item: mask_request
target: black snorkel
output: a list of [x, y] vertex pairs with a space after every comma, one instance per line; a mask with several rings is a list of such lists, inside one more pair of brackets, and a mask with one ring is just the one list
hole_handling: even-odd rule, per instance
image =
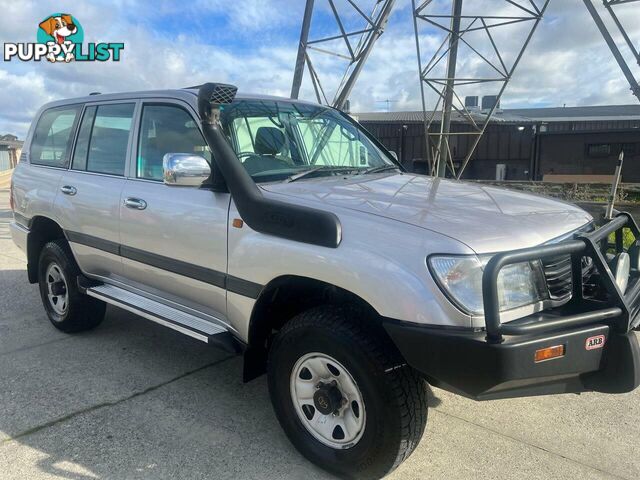
[[[220, 106], [232, 103], [238, 88], [232, 85], [207, 83], [199, 86], [198, 99], [198, 109], [205, 138], [213, 154], [216, 169], [221, 174], [243, 220], [249, 227], [256, 231], [297, 241], [336, 249], [341, 240], [341, 224], [336, 215], [330, 212], [265, 198], [262, 192], [242, 165], [221, 129], [220, 120]], [[217, 185], [220, 180], [214, 173], [213, 183]]]

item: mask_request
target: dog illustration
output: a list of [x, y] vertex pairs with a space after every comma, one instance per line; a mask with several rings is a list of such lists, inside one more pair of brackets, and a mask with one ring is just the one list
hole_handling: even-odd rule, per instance
[[[76, 33], [78, 29], [74, 24], [71, 15], [67, 14], [62, 14], [59, 16], [52, 16], [42, 21], [39, 25], [47, 34], [54, 38], [55, 42], [60, 45], [69, 45], [73, 42], [65, 39], [69, 36]], [[66, 53], [64, 56], [64, 61], [69, 62], [74, 59], [73, 53]], [[51, 62], [56, 62], [56, 56], [52, 53], [47, 55], [47, 59]]]

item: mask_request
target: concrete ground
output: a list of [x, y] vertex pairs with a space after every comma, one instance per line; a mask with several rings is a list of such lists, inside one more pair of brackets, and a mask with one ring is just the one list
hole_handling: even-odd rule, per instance
[[[201, 479], [272, 479], [331, 478], [299, 455], [283, 434], [272, 411], [264, 378], [245, 385], [241, 381], [241, 360], [209, 348], [202, 343], [122, 311], [110, 308], [103, 324], [94, 331], [70, 336], [56, 331], [46, 319], [36, 286], [27, 284], [23, 254], [11, 243], [8, 226], [11, 216], [7, 206], [8, 192], [0, 190], [0, 473], [1, 479]], [[416, 452], [389, 478], [426, 479], [528, 478], [553, 479], [640, 479], [640, 389], [629, 395], [609, 396], [592, 393], [476, 403], [436, 389], [431, 394], [428, 429]]]

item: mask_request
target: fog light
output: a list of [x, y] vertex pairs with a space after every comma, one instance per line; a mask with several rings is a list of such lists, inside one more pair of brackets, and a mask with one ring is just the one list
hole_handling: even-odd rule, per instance
[[613, 273], [616, 283], [620, 290], [623, 295], [626, 290], [628, 284], [630, 269], [630, 256], [626, 252], [622, 252], [617, 254], [611, 264], [612, 273]]
[[565, 345], [559, 345], [536, 350], [534, 358], [536, 363], [542, 362], [556, 358], [563, 357], [565, 354]]

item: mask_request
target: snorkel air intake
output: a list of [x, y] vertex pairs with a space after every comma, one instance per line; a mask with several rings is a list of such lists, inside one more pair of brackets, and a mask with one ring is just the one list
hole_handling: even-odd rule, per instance
[[271, 199], [264, 197], [262, 192], [242, 165], [221, 129], [220, 120], [220, 107], [233, 101], [237, 91], [236, 86], [214, 83], [207, 83], [199, 86], [198, 99], [198, 107], [204, 136], [214, 154], [214, 160], [219, 171], [223, 177], [242, 218], [252, 230], [292, 240], [336, 249], [341, 240], [341, 227], [338, 217], [333, 213]]

